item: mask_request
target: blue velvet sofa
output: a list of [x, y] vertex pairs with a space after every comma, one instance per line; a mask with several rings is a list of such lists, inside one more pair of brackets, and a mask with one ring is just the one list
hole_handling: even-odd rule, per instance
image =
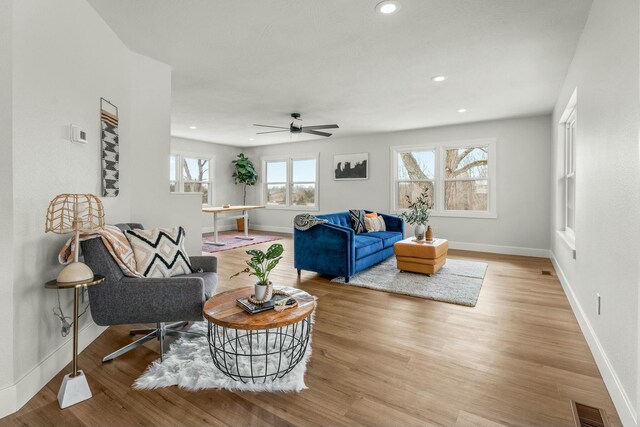
[[329, 214], [317, 215], [318, 218], [327, 219], [328, 223], [317, 225], [306, 231], [300, 231], [294, 228], [294, 265], [300, 275], [301, 270], [313, 271], [322, 274], [344, 277], [347, 282], [351, 276], [392, 256], [394, 243], [404, 238], [404, 222], [398, 217], [382, 214], [387, 231], [356, 234], [351, 227], [349, 211]]

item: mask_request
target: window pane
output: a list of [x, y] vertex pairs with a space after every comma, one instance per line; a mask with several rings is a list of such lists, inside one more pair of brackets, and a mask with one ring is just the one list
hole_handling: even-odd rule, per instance
[[282, 184], [267, 184], [267, 205], [286, 205], [286, 185]]
[[398, 182], [398, 208], [403, 209], [409, 208], [409, 203], [414, 201], [426, 190], [428, 190], [431, 200], [433, 206], [433, 199], [434, 191], [433, 182]]
[[445, 210], [481, 211], [488, 211], [488, 181], [484, 180], [470, 181], [449, 181], [445, 182]]
[[566, 223], [566, 227], [574, 230], [575, 214], [574, 215], [575, 207], [575, 182], [573, 178], [567, 178], [567, 190], [566, 210], [567, 208], [566, 216], [567, 214]]
[[466, 148], [446, 150], [445, 166], [445, 178], [488, 178], [488, 151], [487, 147], [479, 147], [473, 148]]
[[293, 184], [292, 187], [292, 205], [301, 206], [315, 206], [315, 184]]
[[175, 192], [176, 190], [176, 182], [170, 182], [170, 192]]
[[203, 159], [187, 158], [183, 158], [183, 177], [185, 181], [209, 181], [209, 160]]
[[184, 192], [201, 192], [203, 195], [203, 204], [208, 204], [208, 197], [209, 185], [208, 183], [192, 182], [184, 182]]
[[305, 159], [303, 160], [292, 160], [292, 166], [293, 182], [316, 182], [316, 159]]
[[176, 156], [170, 156], [170, 181], [176, 181], [176, 160], [177, 162]]
[[266, 164], [267, 174], [266, 172], [267, 182], [287, 182], [287, 161], [278, 161], [276, 162], [267, 162]]
[[435, 167], [435, 151], [413, 151], [411, 152], [404, 152], [398, 153], [398, 179], [403, 180], [417, 180], [434, 179]]

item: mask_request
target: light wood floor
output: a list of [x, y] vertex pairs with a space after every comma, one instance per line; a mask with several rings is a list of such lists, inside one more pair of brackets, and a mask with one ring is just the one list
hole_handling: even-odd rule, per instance
[[[87, 375], [94, 398], [62, 411], [55, 398], [64, 372], [58, 375], [17, 413], [0, 421], [0, 426], [17, 425], [97, 426], [188, 425], [279, 425], [354, 425], [407, 426], [414, 425], [483, 426], [514, 425], [573, 426], [569, 399], [604, 408], [613, 426], [621, 425], [594, 361], [549, 260], [458, 251], [450, 251], [450, 258], [486, 261], [489, 267], [476, 308], [471, 308], [331, 283], [313, 273], [305, 272], [299, 282], [293, 267], [293, 244], [289, 237], [282, 239], [287, 255], [272, 276], [274, 282], [299, 287], [319, 297], [312, 344], [313, 352], [306, 375], [308, 389], [298, 394], [235, 393], [224, 391], [189, 392], [174, 387], [150, 391], [134, 391], [130, 385], [158, 355], [155, 341], [103, 366], [100, 357], [129, 342], [128, 327], [111, 327], [80, 355], [79, 364]], [[230, 275], [243, 268], [244, 248], [218, 253], [221, 291], [252, 283], [247, 277], [228, 280]], [[551, 276], [541, 275], [542, 268], [553, 271]]]

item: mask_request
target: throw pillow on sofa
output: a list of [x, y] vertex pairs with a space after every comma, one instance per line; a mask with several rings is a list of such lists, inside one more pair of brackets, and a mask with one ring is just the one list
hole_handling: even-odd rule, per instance
[[351, 223], [351, 227], [355, 232], [355, 234], [359, 234], [365, 232], [365, 224], [364, 222], [365, 218], [365, 214], [364, 210], [349, 210], [350, 217]]
[[367, 232], [373, 232], [386, 231], [386, 225], [382, 217], [377, 215], [372, 217], [365, 217], [365, 227]]
[[148, 230], [126, 230], [126, 235], [132, 247], [136, 261], [138, 271], [146, 277], [158, 278], [175, 276], [193, 273], [185, 248], [185, 231], [181, 226], [169, 229], [163, 228], [156, 228]]

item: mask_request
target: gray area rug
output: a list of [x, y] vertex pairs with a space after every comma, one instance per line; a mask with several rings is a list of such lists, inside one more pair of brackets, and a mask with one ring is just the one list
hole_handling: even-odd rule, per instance
[[437, 274], [429, 276], [422, 274], [401, 271], [397, 269], [395, 257], [391, 257], [381, 263], [371, 267], [351, 277], [349, 283], [345, 283], [344, 277], [336, 277], [331, 281], [334, 282], [388, 292], [401, 294], [472, 307], [476, 305], [488, 265], [486, 263], [451, 259], [447, 259], [446, 263]]
[[[285, 392], [300, 391], [307, 388], [304, 382], [304, 377], [307, 363], [311, 353], [311, 338], [302, 360], [285, 377], [271, 381], [244, 384], [228, 377], [215, 367], [212, 360], [206, 335], [207, 331], [207, 322], [195, 322], [189, 331], [205, 334], [201, 337], [180, 337], [165, 354], [163, 363], [159, 359], [152, 363], [142, 375], [134, 382], [133, 389], [153, 389], [172, 386], [177, 386], [194, 391], [205, 389], [221, 389], [241, 391], [270, 392]], [[249, 366], [241, 356], [239, 360], [240, 372], [244, 374], [249, 372]], [[268, 361], [270, 367], [269, 372], [276, 370], [277, 358], [272, 355]], [[258, 352], [260, 346], [264, 347], [266, 341], [262, 339], [258, 345], [254, 340], [254, 351]], [[257, 370], [265, 368], [258, 365]]]

